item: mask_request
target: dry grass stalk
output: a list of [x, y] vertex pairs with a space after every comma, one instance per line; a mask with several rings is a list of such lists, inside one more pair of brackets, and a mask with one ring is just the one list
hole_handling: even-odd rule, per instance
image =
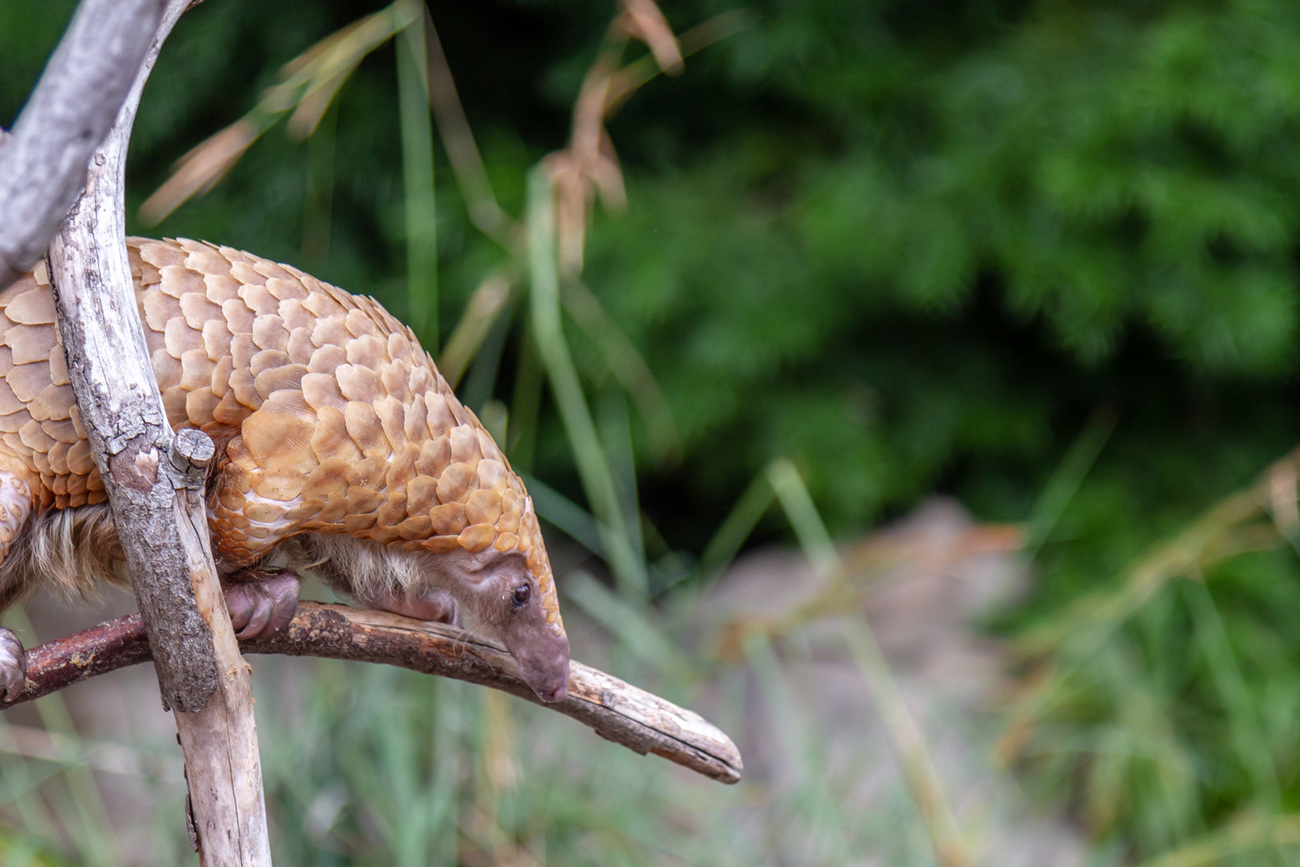
[[615, 88], [614, 83], [620, 76], [619, 60], [629, 38], [641, 40], [649, 47], [661, 71], [676, 75], [684, 69], [680, 46], [657, 5], [651, 0], [624, 0], [624, 12], [612, 23], [605, 47], [587, 71], [574, 106], [570, 142], [568, 148], [548, 156], [546, 164], [551, 176], [554, 193], [560, 268], [563, 274], [574, 275], [581, 273], [587, 223], [597, 192], [607, 207], [620, 209], [626, 206], [626, 196], [619, 162], [605, 123], [630, 92], [626, 85]]
[[682, 51], [677, 38], [669, 26], [662, 12], [653, 0], [622, 0], [625, 12], [620, 24], [628, 34], [644, 42], [650, 49], [659, 67], [665, 74], [678, 75], [684, 70]]
[[[620, 164], [605, 124], [634, 91], [660, 73], [674, 75], [684, 71], [683, 57], [734, 33], [745, 25], [742, 16], [723, 14], [687, 32], [680, 40], [675, 36], [654, 0], [624, 0], [624, 11], [612, 22], [605, 46], [586, 73], [574, 107], [570, 141], [568, 147], [547, 157], [546, 164], [553, 183], [561, 273], [572, 276], [581, 273], [587, 225], [597, 194], [608, 208], [619, 209], [626, 207], [626, 196]], [[620, 67], [619, 61], [629, 39], [642, 40], [649, 48], [652, 56]]]
[[1300, 448], [1270, 466], [1252, 485], [1221, 500], [1173, 538], [1153, 546], [1129, 566], [1126, 578], [1119, 587], [1096, 592], [1079, 599], [1063, 614], [1023, 636], [1017, 647], [1027, 667], [1010, 701], [1014, 709], [996, 750], [1005, 763], [1015, 762], [1031, 744], [1040, 719], [1055, 706], [1084, 660], [1101, 649], [1115, 632], [1177, 578], [1200, 581], [1214, 565], [1239, 554], [1272, 549], [1294, 538], [1297, 474], [1300, 469]]
[[149, 226], [158, 223], [186, 201], [211, 189], [238, 161], [248, 149], [283, 114], [293, 111], [289, 121], [290, 133], [303, 138], [313, 133], [338, 91], [364, 57], [422, 14], [422, 4], [408, 0], [400, 0], [322, 39], [282, 68], [279, 82], [265, 90], [257, 105], [239, 120], [209, 137], [180, 159], [170, 177], [139, 208], [140, 219]]

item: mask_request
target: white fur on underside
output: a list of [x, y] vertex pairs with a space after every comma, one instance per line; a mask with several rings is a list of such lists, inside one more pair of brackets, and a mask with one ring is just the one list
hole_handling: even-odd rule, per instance
[[288, 539], [278, 547], [272, 561], [292, 569], [311, 572], [341, 592], [361, 597], [372, 597], [390, 593], [400, 594], [429, 583], [427, 566], [419, 555], [342, 535], [305, 534]]
[[[502, 579], [497, 568], [483, 568], [500, 558], [492, 549], [476, 555], [461, 551], [439, 556], [389, 547], [343, 535], [304, 534], [283, 541], [266, 560], [254, 567], [283, 567], [299, 573], [311, 572], [339, 591], [364, 601], [388, 597], [416, 597], [440, 587], [459, 599], [470, 624], [496, 620], [494, 602], [501, 594]], [[92, 597], [106, 585], [129, 586], [123, 555], [106, 503], [63, 510], [50, 510], [32, 515], [0, 565], [0, 611], [40, 586], [72, 599]], [[223, 580], [239, 571], [229, 563], [217, 562]]]
[[16, 537], [0, 565], [0, 608], [5, 607], [41, 585], [66, 598], [85, 599], [106, 585], [129, 585], [123, 563], [123, 555], [106, 503], [63, 510], [50, 510], [32, 515], [26, 526]]
[[[107, 503], [62, 510], [50, 510], [32, 515], [0, 563], [0, 608], [6, 607], [41, 586], [67, 599], [85, 600], [109, 585], [130, 586], [122, 553]], [[416, 556], [400, 550], [392, 550], [344, 536], [331, 537], [312, 535], [292, 538], [277, 549], [266, 564], [313, 572], [343, 593], [363, 595], [386, 591], [405, 591], [427, 579]], [[231, 571], [218, 561], [219, 572]]]

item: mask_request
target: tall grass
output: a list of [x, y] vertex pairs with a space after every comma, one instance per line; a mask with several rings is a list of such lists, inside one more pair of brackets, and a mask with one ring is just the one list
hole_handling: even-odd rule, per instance
[[1117, 842], [1143, 864], [1300, 864], [1292, 809], [1300, 788], [1296, 762], [1300, 746], [1292, 721], [1300, 703], [1300, 680], [1295, 669], [1300, 591], [1295, 587], [1296, 555], [1288, 543], [1286, 516], [1294, 511], [1295, 454], [1269, 469], [1257, 483], [1221, 501], [1175, 536], [1154, 546], [1130, 566], [1123, 579], [1039, 620], [1019, 640], [1027, 669], [1003, 745], [1005, 756], [1019, 761], [1031, 780], [1078, 806], [1080, 817], [1097, 836]]
[[407, 307], [410, 325], [420, 337], [425, 348], [436, 356], [439, 350], [437, 255], [437, 224], [432, 123], [429, 112], [429, 73], [425, 50], [427, 13], [422, 4], [410, 4], [419, 10], [396, 37], [396, 50], [400, 125], [402, 144], [403, 190], [407, 256]]

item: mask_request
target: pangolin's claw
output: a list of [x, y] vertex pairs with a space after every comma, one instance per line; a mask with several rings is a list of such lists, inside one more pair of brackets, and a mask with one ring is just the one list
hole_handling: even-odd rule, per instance
[[0, 695], [6, 701], [14, 702], [21, 694], [25, 685], [26, 673], [26, 663], [23, 645], [15, 633], [5, 628], [0, 628]]
[[237, 581], [224, 587], [227, 607], [234, 630], [239, 638], [259, 638], [274, 635], [286, 627], [296, 612], [301, 582], [299, 577], [291, 572], [275, 570], [254, 570], [237, 576]]
[[369, 595], [359, 596], [358, 601], [369, 608], [387, 611], [420, 620], [453, 624], [457, 623], [457, 603], [448, 591], [439, 588], [435, 588], [413, 597], [386, 592]]

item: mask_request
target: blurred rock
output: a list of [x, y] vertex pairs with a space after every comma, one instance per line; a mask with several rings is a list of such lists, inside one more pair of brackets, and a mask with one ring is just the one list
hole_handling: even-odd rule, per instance
[[[859, 854], [863, 865], [896, 864], [900, 851], [925, 852], [930, 846], [901, 766], [860, 667], [847, 651], [843, 631], [867, 625], [885, 656], [907, 706], [921, 730], [938, 779], [975, 863], [1011, 867], [1077, 867], [1089, 861], [1089, 846], [1079, 831], [1027, 800], [1013, 775], [994, 759], [994, 744], [1000, 731], [996, 705], [1002, 686], [1004, 659], [1000, 644], [982, 632], [980, 622], [1018, 599], [1028, 587], [1029, 575], [1018, 555], [1019, 528], [977, 525], [955, 501], [936, 497], [910, 515], [839, 551], [848, 580], [838, 581], [833, 569], [815, 568], [801, 553], [784, 550], [758, 551], [739, 560], [700, 608], [698, 624], [705, 634], [730, 634], [733, 644], [743, 644], [746, 629], [769, 633], [784, 677], [778, 686], [755, 664], [749, 673], [745, 731], [737, 732], [749, 782], [766, 783], [796, 803], [818, 789], [836, 793], [832, 800], [869, 823], [883, 816], [896, 818], [880, 823], [881, 843]], [[798, 864], [816, 844], [794, 837], [768, 863]], [[789, 701], [773, 700], [774, 689], [789, 690]]]

